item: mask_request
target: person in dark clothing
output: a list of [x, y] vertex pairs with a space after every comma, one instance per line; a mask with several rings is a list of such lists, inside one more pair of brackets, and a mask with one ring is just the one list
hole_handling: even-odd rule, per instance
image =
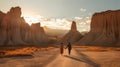
[[64, 46], [62, 42], [60, 46], [60, 50], [61, 56], [64, 52], [64, 48], [63, 50]]
[[68, 44], [66, 48], [68, 48], [68, 51], [69, 55], [70, 55], [72, 47], [70, 42], [68, 42]]

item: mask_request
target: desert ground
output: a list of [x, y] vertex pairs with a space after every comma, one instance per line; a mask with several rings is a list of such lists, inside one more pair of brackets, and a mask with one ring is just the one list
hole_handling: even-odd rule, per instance
[[[0, 50], [1, 54], [0, 57], [0, 67], [120, 67], [120, 48], [112, 47], [97, 47], [89, 46], [91, 47], [85, 46], [74, 46], [72, 49], [71, 55], [68, 55], [68, 53], [67, 49], [64, 50], [64, 54], [62, 55], [61, 55], [58, 47], [51, 47], [43, 48], [33, 47], [29, 47], [21, 48], [13, 50]], [[5, 54], [2, 53], [3, 51]]]

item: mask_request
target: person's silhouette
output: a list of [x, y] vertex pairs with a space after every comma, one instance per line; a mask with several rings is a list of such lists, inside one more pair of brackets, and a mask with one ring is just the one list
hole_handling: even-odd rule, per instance
[[72, 47], [70, 42], [68, 42], [68, 44], [66, 48], [68, 48], [68, 51], [69, 55], [70, 55]]
[[60, 50], [61, 56], [63, 54], [64, 50], [64, 48], [63, 50], [64, 46], [62, 42], [60, 46]]

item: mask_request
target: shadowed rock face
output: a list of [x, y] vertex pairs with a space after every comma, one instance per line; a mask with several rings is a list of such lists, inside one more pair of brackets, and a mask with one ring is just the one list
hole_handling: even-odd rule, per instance
[[40, 26], [40, 23], [34, 23], [36, 24], [32, 24], [31, 27], [31, 33], [30, 31], [31, 35], [31, 39], [34, 44], [40, 45], [42, 43], [47, 43], [48, 42], [48, 38], [44, 31], [43, 27]]
[[116, 44], [120, 41], [120, 10], [113, 11], [109, 10], [109, 11], [102, 12], [100, 13], [96, 13], [92, 16], [91, 23], [91, 29], [89, 33], [83, 38], [78, 42], [78, 44], [83, 45], [99, 45], [103, 46], [101, 45], [108, 46], [120, 46], [120, 45]]
[[30, 27], [28, 23], [27, 24], [25, 20], [22, 16], [20, 26], [20, 31], [22, 32], [20, 32], [22, 40], [25, 42], [29, 41], [27, 40], [28, 39], [26, 38], [30, 39], [30, 35], [29, 38], [26, 36], [28, 35], [30, 31]]
[[59, 42], [65, 42], [70, 41], [68, 42], [74, 43], [81, 39], [82, 38], [82, 34], [81, 36], [80, 32], [77, 31], [76, 23], [77, 22], [73, 21], [71, 26], [71, 30], [64, 36], [63, 37]]
[[76, 23], [77, 22], [73, 21], [71, 26], [71, 30], [76, 31], [77, 31]]
[[2, 33], [2, 28], [3, 30], [1, 23], [2, 25], [2, 21], [5, 15], [6, 14], [0, 11], [0, 46], [4, 41], [4, 37], [3, 39], [4, 35], [3, 37], [4, 33]]
[[1, 30], [1, 26], [2, 28], [1, 24], [3, 19], [5, 15], [6, 14], [0, 11], [0, 32]]
[[0, 26], [1, 28], [1, 23], [3, 18], [5, 15], [6, 14], [0, 11]]

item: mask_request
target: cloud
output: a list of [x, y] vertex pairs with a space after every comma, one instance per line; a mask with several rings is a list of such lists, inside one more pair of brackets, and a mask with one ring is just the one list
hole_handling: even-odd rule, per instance
[[80, 8], [80, 11], [83, 12], [87, 11], [88, 10], [84, 8]]
[[91, 17], [74, 17], [74, 19], [69, 19], [65, 18], [61, 19], [57, 18], [58, 19], [52, 18], [48, 18], [48, 20], [45, 20], [41, 21], [41, 25], [43, 26], [47, 26], [54, 29], [61, 29], [70, 30], [71, 24], [73, 20], [76, 22], [77, 26], [79, 31], [89, 31], [91, 19]]
[[87, 16], [88, 17], [76, 17], [74, 18], [77, 24], [77, 27], [80, 32], [85, 31], [89, 31], [90, 29], [90, 27], [91, 17]]
[[77, 20], [81, 20], [83, 18], [81, 17], [76, 17], [73, 19]]
[[64, 29], [69, 30], [71, 25], [71, 22], [73, 22], [68, 19], [64, 19], [66, 18], [61, 19], [57, 18], [59, 19], [51, 18], [45, 18], [49, 20], [41, 20], [40, 23], [41, 21], [41, 26], [47, 26], [54, 29]]

